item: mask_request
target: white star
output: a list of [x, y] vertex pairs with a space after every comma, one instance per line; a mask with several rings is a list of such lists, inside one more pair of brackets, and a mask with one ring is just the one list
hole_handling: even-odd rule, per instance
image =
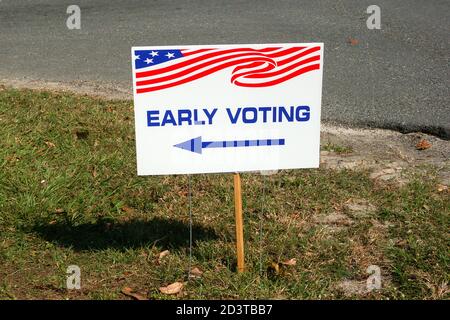
[[165, 57], [166, 55], [168, 59], [173, 58], [175, 57], [174, 53], [170, 53], [170, 52], [165, 55]]
[[158, 56], [158, 52], [157, 51], [153, 51], [149, 54], [153, 57]]
[[144, 61], [148, 64], [153, 63], [153, 59], [150, 59], [148, 58]]
[[134, 60], [136, 60], [140, 59], [140, 56], [138, 55], [134, 55]]

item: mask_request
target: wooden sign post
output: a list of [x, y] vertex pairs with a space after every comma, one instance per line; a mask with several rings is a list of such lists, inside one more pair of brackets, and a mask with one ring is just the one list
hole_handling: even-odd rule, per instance
[[239, 173], [234, 173], [234, 189], [235, 209], [236, 231], [236, 237], [237, 259], [237, 271], [241, 273], [245, 270], [244, 263], [244, 249], [243, 226], [243, 221], [242, 204], [241, 181]]

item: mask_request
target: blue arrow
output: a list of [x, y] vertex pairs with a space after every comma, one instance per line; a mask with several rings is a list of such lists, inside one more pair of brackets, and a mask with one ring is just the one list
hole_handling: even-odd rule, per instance
[[246, 140], [222, 141], [204, 141], [203, 143], [201, 136], [194, 138], [175, 145], [174, 146], [182, 149], [200, 154], [202, 154], [202, 149], [209, 148], [220, 148], [243, 147], [271, 146], [285, 145], [285, 139], [268, 139]]

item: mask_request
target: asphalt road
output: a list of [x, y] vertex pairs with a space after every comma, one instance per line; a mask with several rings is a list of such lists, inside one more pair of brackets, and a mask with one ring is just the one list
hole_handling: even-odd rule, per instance
[[[111, 83], [131, 91], [130, 46], [138, 45], [303, 42], [325, 42], [325, 52], [323, 103], [323, 120], [347, 124], [372, 126], [410, 131], [419, 130], [450, 138], [449, 62], [450, 52], [450, 0], [376, 0], [313, 0], [309, 1], [231, 0], [178, 0], [132, 0], [126, 1], [96, 0], [0, 0], [0, 79], [25, 79], [68, 82], [87, 81], [98, 83]], [[366, 9], [371, 3], [381, 6], [381, 30], [368, 30], [366, 26]], [[66, 26], [66, 9], [72, 3], [81, 7], [81, 30], [68, 30]], [[357, 40], [357, 45], [348, 43], [349, 38]]]

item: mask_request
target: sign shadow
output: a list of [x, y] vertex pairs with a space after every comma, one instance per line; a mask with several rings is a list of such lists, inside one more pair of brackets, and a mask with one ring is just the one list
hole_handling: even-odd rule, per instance
[[[116, 222], [105, 219], [100, 220], [94, 223], [86, 223], [78, 225], [72, 225], [66, 222], [53, 224], [43, 223], [38, 224], [33, 227], [33, 231], [42, 238], [48, 241], [64, 247], [69, 247], [76, 251], [88, 251], [103, 250], [111, 248], [121, 250], [152, 246], [157, 246], [163, 248], [174, 249], [189, 248], [189, 224], [175, 219], [164, 219], [156, 217], [150, 220], [135, 220], [124, 222]], [[192, 227], [193, 237], [193, 245], [200, 241], [216, 240], [218, 237], [213, 229], [194, 223]]]

